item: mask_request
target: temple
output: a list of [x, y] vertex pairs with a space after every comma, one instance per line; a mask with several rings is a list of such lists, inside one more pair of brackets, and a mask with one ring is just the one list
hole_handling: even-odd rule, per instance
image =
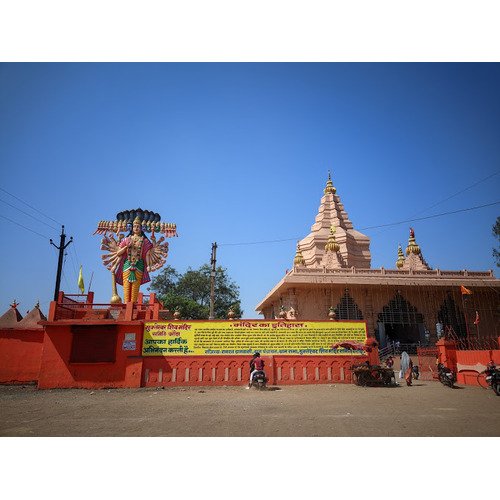
[[[410, 228], [406, 248], [395, 246], [394, 269], [371, 268], [370, 239], [354, 228], [329, 175], [311, 232], [297, 244], [292, 268], [256, 308], [265, 316], [264, 320], [234, 319], [234, 311], [228, 311], [226, 319], [212, 320], [208, 330], [202, 321], [182, 320], [179, 311], [167, 311], [153, 292], [146, 298], [138, 289], [149, 280], [148, 272], [159, 269], [167, 261], [168, 245], [163, 238], [177, 235], [175, 223], [161, 223], [159, 214], [138, 209], [119, 212], [114, 221], [100, 221], [96, 233], [102, 235], [103, 261], [112, 278], [112, 295], [109, 303], [94, 303], [94, 292], [89, 291], [74, 295], [59, 292], [45, 318], [38, 304], [23, 317], [15, 300], [0, 318], [0, 383], [16, 384], [35, 383], [39, 389], [64, 388], [116, 388], [247, 385], [249, 374], [249, 356], [258, 349], [266, 360], [269, 385], [352, 383], [354, 368], [363, 365], [378, 366], [391, 349], [394, 355], [403, 349], [417, 354], [421, 374], [431, 381], [434, 376], [436, 356], [457, 374], [458, 382], [477, 386], [478, 376], [491, 361], [500, 365], [498, 300], [500, 284], [491, 271], [454, 271], [431, 269], [425, 260], [414, 230]], [[117, 294], [116, 283], [124, 285], [124, 301]], [[156, 241], [155, 232], [164, 234]]]
[[399, 245], [394, 269], [371, 268], [370, 239], [354, 228], [329, 175], [311, 233], [298, 242], [293, 262], [293, 267], [255, 308], [267, 319], [282, 317], [298, 319], [366, 320], [369, 334], [376, 337], [382, 348], [390, 341], [421, 345], [435, 341], [446, 331], [458, 337], [499, 336], [498, 299], [500, 282], [491, 271], [455, 271], [431, 269], [425, 260], [421, 249], [417, 242], [414, 230], [410, 228], [406, 251]]

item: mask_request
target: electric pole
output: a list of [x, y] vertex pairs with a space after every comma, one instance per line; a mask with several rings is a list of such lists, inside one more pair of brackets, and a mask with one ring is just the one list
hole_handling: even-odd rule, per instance
[[54, 301], [57, 301], [59, 292], [61, 277], [63, 261], [63, 257], [64, 251], [69, 244], [73, 241], [72, 236], [69, 241], [65, 245], [65, 240], [66, 236], [64, 232], [64, 225], [62, 225], [62, 231], [60, 237], [60, 243], [59, 247], [54, 244], [52, 238], [49, 243], [59, 250], [58, 266], [56, 280], [54, 296]]
[[217, 244], [215, 241], [212, 245], [211, 263], [210, 282], [210, 307], [209, 320], [215, 319], [214, 314], [215, 287], [216, 265], [216, 254]]

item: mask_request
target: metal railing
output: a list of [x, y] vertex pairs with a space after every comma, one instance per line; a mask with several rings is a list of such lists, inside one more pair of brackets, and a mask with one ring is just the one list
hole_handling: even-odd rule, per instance
[[379, 354], [380, 360], [389, 356], [399, 356], [402, 352], [406, 352], [410, 355], [416, 355], [419, 348], [424, 347], [420, 342], [416, 343], [402, 343], [395, 341], [396, 342], [391, 342], [385, 347], [379, 350]]

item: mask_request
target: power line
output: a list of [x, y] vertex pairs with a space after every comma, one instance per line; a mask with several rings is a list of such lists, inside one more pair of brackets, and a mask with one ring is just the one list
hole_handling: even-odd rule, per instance
[[386, 224], [361, 228], [359, 230], [365, 230], [391, 226], [412, 222], [434, 218], [463, 212], [470, 211], [495, 205], [500, 204], [500, 201], [474, 207], [471, 207], [443, 213], [417, 218]]
[[30, 205], [21, 199], [11, 193], [0, 187], [0, 190], [8, 194], [19, 201], [35, 211], [59, 225], [62, 225], [62, 223], [45, 214], [36, 208]]
[[459, 191], [456, 193], [436, 203], [431, 206], [424, 209], [416, 213], [409, 217], [413, 217], [433, 208], [459, 195], [481, 183], [499, 174], [500, 172], [499, 170], [488, 176]]
[[40, 236], [45, 239], [49, 239], [49, 237], [45, 235], [43, 235], [25, 226], [6, 217], [0, 214], [0, 218], [1, 217], [11, 222], [16, 225], [21, 227], [31, 232]]
[[[360, 231], [379, 228], [392, 226], [434, 218], [435, 218], [458, 213], [475, 210], [495, 205], [500, 204], [500, 200], [492, 203], [457, 210], [418, 218], [410, 219], [392, 223], [378, 225], [365, 227], [359, 229]], [[277, 240], [270, 240], [253, 242], [231, 243], [222, 243], [218, 246], [228, 246], [251, 245], [271, 243], [285, 242], [290, 241], [296, 241], [301, 239], [299, 236], [294, 238], [290, 238]]]
[[[70, 248], [69, 256], [70, 254], [70, 258], [72, 265], [75, 277], [75, 280], [79, 279], [78, 278], [78, 274], [76, 268], [75, 261], [73, 255]], [[70, 247], [74, 249], [74, 246]]]
[[13, 205], [9, 203], [4, 200], [0, 199], [0, 203], [1, 202], [13, 208], [26, 215], [43, 224], [57, 231], [58, 229], [51, 225], [26, 212]]

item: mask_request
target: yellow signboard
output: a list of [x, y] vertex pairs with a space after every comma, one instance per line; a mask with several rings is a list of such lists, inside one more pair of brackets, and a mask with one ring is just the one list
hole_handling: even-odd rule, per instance
[[236, 321], [193, 321], [147, 322], [144, 330], [142, 356], [221, 355], [248, 355], [257, 351], [264, 355], [364, 355], [362, 346], [366, 340], [366, 323], [361, 321], [343, 322], [319, 321], [290, 321], [238, 320]]

